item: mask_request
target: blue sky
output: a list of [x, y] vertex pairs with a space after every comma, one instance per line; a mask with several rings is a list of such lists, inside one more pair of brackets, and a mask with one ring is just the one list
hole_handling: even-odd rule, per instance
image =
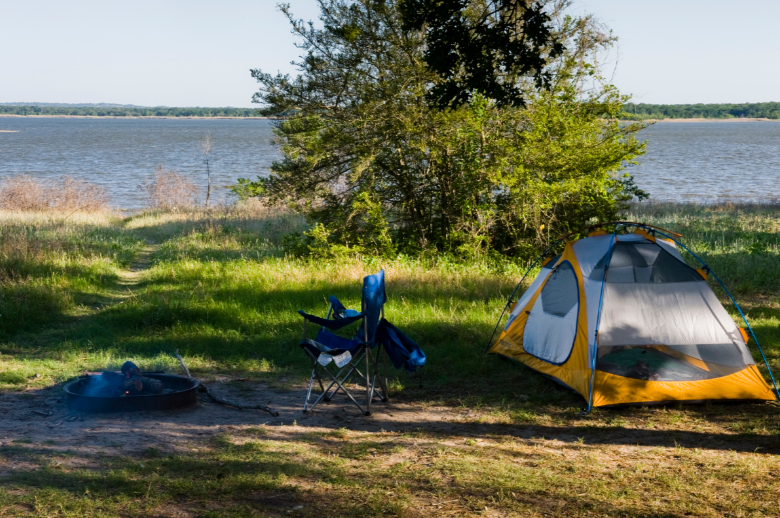
[[[298, 56], [285, 19], [275, 9], [276, 0], [136, 0], [132, 2], [83, 0], [0, 0], [0, 102], [106, 102], [141, 105], [249, 107], [256, 84], [248, 74], [251, 67], [270, 71], [294, 72], [289, 62]], [[780, 0], [745, 0], [737, 3], [720, 0], [575, 0], [574, 12], [592, 12], [619, 37], [619, 46], [607, 71], [622, 92], [633, 94], [637, 103], [749, 102], [780, 101], [780, 38], [775, 31], [780, 15]], [[315, 0], [287, 0], [298, 17], [316, 20], [317, 12]]]

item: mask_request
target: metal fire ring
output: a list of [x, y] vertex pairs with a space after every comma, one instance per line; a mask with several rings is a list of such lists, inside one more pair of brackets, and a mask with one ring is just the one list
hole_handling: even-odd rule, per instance
[[129, 395], [120, 397], [110, 396], [88, 396], [78, 392], [78, 379], [65, 385], [64, 390], [67, 396], [68, 408], [73, 411], [97, 413], [155, 410], [170, 410], [194, 404], [197, 398], [196, 392], [200, 384], [198, 380], [181, 376], [161, 374], [143, 373], [145, 377], [156, 379], [162, 382], [166, 388], [174, 389], [174, 392], [166, 394], [155, 394]]

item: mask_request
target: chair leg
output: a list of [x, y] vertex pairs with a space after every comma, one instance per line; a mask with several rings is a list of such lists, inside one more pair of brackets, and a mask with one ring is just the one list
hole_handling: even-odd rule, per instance
[[367, 398], [365, 415], [371, 415], [371, 402], [373, 394], [373, 385], [371, 382], [371, 369], [370, 365], [371, 361], [371, 353], [369, 348], [366, 348], [366, 373], [365, 377], [366, 383], [366, 390]]
[[[324, 385], [317, 369], [315, 368], [316, 375], [319, 385], [321, 389], [321, 393], [325, 393], [326, 392], [324, 386]], [[327, 402], [331, 401], [330, 400], [330, 397], [325, 396], [324, 400]]]
[[[310, 379], [310, 384], [308, 389], [305, 403], [303, 413], [307, 414], [311, 412], [317, 404], [324, 399], [327, 403], [331, 400], [326, 397], [328, 392], [333, 385], [339, 381], [335, 380], [325, 389], [319, 373], [319, 366], [315, 358], [313, 365], [312, 375]], [[314, 403], [308, 406], [312, 391], [313, 383], [315, 377], [316, 377], [321, 389], [321, 393]], [[327, 368], [323, 367], [323, 368], [328, 375], [333, 376]]]
[[381, 356], [381, 362], [382, 372], [380, 376], [379, 365], [377, 365], [377, 373], [380, 377], [380, 385], [382, 394], [382, 401], [386, 403], [389, 399], [389, 394], [387, 386], [387, 354], [382, 345], [379, 345], [380, 350], [377, 351], [377, 362], [378, 364]]
[[310, 383], [308, 389], [304, 405], [303, 413], [308, 415], [309, 411], [308, 405], [312, 390], [313, 386], [313, 382], [315, 377], [315, 375], [319, 378], [317, 371], [316, 363], [313, 368], [312, 374], [310, 379]]
[[383, 353], [381, 344], [379, 345], [376, 352], [376, 356], [371, 355], [371, 368], [373, 375], [371, 386], [371, 398], [373, 398], [375, 391], [379, 396], [381, 401], [384, 402], [388, 400], [387, 391], [387, 384], [386, 380], [383, 376], [380, 367], [380, 359], [384, 358], [382, 355]]
[[[345, 376], [343, 373], [347, 370], [347, 366], [339, 370], [335, 375], [326, 367], [320, 367], [315, 359], [311, 378], [303, 413], [310, 413], [322, 400], [329, 401], [340, 389], [357, 406], [360, 411], [366, 415], [369, 414], [346, 389], [343, 384], [347, 382], [354, 372], [361, 374], [354, 364], [350, 364], [350, 368]], [[320, 376], [320, 370], [324, 371], [332, 380], [315, 401], [309, 406], [309, 402], [312, 391], [313, 383], [315, 377], [320, 381], [321, 389], [323, 386]], [[336, 388], [331, 391], [335, 384]]]
[[[354, 372], [362, 379], [366, 378], [365, 377], [360, 370], [357, 365], [363, 358], [359, 356], [353, 359], [350, 363], [350, 369], [347, 373], [342, 379], [342, 383], [346, 384]], [[340, 388], [337, 386], [332, 392], [326, 396], [326, 402], [333, 398]], [[332, 382], [328, 387], [328, 391], [333, 387], [334, 383]]]
[[339, 388], [333, 393], [335, 394], [338, 389], [342, 390], [347, 396], [358, 408], [362, 412], [367, 415], [366, 413], [357, 401], [344, 387], [339, 379], [341, 371], [334, 376], [329, 370], [325, 369], [324, 370], [332, 379], [331, 387], [335, 383]]

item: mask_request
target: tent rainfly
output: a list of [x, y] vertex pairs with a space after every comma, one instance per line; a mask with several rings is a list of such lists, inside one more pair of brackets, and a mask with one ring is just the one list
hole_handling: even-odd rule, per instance
[[[613, 233], [598, 230], [579, 240], [565, 242], [563, 253], [545, 261], [537, 277], [516, 303], [508, 302], [509, 318], [501, 334], [488, 352], [517, 360], [581, 394], [588, 401], [588, 408], [614, 405], [716, 400], [775, 400], [779, 394], [773, 376], [774, 392], [759, 371], [747, 347], [749, 326], [744, 318], [746, 329], [737, 327], [706, 281], [710, 270], [704, 264], [697, 270], [684, 263], [676, 245], [690, 250], [660, 229], [636, 223], [618, 222]], [[634, 232], [618, 234], [618, 230], [634, 227]]]

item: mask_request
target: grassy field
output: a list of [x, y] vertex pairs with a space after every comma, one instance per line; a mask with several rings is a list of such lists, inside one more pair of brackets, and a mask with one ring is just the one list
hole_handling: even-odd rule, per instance
[[[614, 409], [582, 414], [584, 400], [521, 366], [483, 354], [505, 300], [524, 271], [524, 265], [463, 264], [456, 261], [408, 258], [319, 261], [286, 257], [280, 245], [282, 236], [305, 227], [301, 219], [260, 208], [192, 213], [147, 213], [125, 219], [82, 215], [0, 214], [0, 389], [6, 397], [50, 390], [79, 373], [118, 365], [130, 358], [144, 368], [177, 370], [172, 351], [179, 350], [195, 376], [205, 381], [237, 377], [279, 391], [299, 391], [310, 370], [297, 345], [302, 323], [296, 309], [322, 314], [332, 293], [350, 307], [359, 306], [359, 281], [383, 267], [387, 275], [387, 317], [422, 345], [430, 360], [423, 381], [400, 373], [392, 382], [393, 396], [417, 409], [442, 408], [453, 414], [453, 424], [443, 432], [420, 419], [391, 431], [366, 431], [360, 424], [310, 427], [297, 424], [298, 413], [272, 425], [227, 427], [185, 449], [147, 448], [129, 455], [76, 451], [6, 432], [0, 447], [0, 516], [588, 516], [780, 516], [780, 407], [770, 404], [714, 405]], [[770, 206], [641, 205], [625, 218], [671, 229], [722, 278], [742, 304], [775, 372], [780, 372], [780, 207]]]

